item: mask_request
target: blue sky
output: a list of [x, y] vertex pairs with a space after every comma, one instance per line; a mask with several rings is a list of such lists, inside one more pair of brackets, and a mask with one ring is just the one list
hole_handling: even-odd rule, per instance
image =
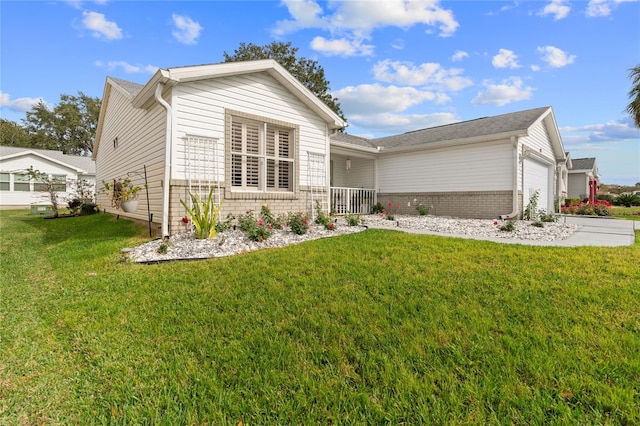
[[232, 53], [242, 42], [262, 45], [275, 41], [292, 42], [302, 56], [317, 60], [324, 68], [333, 94], [338, 97], [349, 123], [348, 133], [371, 138], [454, 122], [549, 105], [553, 106], [565, 148], [575, 158], [596, 157], [604, 183], [633, 184], [640, 181], [640, 132], [624, 112], [631, 86], [628, 70], [640, 62], [640, 4], [639, 0], [451, 1], [234, 1], [1, 1], [0, 117], [19, 122], [30, 108], [41, 99], [54, 106], [62, 93], [101, 97], [106, 75], [144, 84], [157, 68], [223, 62], [223, 52]]

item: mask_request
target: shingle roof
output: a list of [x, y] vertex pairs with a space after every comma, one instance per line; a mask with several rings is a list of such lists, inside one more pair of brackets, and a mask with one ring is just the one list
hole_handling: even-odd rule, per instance
[[386, 148], [407, 147], [442, 141], [467, 139], [480, 136], [521, 131], [525, 131], [551, 107], [547, 106], [533, 109], [466, 121], [408, 132], [403, 134], [374, 139], [372, 143], [377, 146], [382, 146]]
[[25, 147], [20, 147], [0, 146], [0, 158], [10, 155], [22, 153], [27, 151], [31, 151], [50, 158], [54, 160], [80, 169], [89, 174], [95, 174], [96, 170], [95, 163], [90, 157], [85, 157], [81, 156], [64, 154], [60, 151], [36, 149]]
[[572, 159], [572, 168], [569, 170], [591, 170], [593, 169], [595, 164], [596, 158], [582, 158], [578, 159]]
[[144, 85], [112, 77], [107, 77], [111, 80], [124, 90], [126, 91], [133, 97], [139, 93], [144, 86]]
[[367, 147], [375, 147], [375, 144], [372, 143], [371, 140], [365, 138], [352, 135], [345, 133], [338, 133], [331, 135], [331, 140], [341, 142]]

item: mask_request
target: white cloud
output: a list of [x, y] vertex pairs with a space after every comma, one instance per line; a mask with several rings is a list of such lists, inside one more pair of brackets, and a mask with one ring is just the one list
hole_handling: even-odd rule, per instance
[[441, 112], [443, 113], [421, 114], [398, 114], [386, 113], [359, 115], [349, 115], [349, 123], [355, 126], [380, 133], [393, 134], [398, 134], [410, 131], [432, 127], [449, 124], [455, 122], [460, 121], [453, 113]]
[[555, 20], [559, 20], [565, 18], [570, 13], [571, 7], [567, 4], [566, 0], [552, 0], [551, 3], [547, 4], [544, 8], [539, 14], [543, 16], [548, 15], [553, 15]]
[[569, 133], [568, 137], [573, 142], [583, 142], [587, 141], [596, 142], [631, 141], [638, 143], [640, 140], [640, 130], [633, 125], [631, 119], [623, 119], [625, 120], [612, 121], [602, 124], [595, 124], [576, 127], [566, 126], [559, 129], [563, 133]]
[[[456, 31], [459, 25], [451, 11], [441, 8], [438, 1], [404, 0], [370, 1], [351, 1], [339, 0], [328, 2], [326, 11], [314, 0], [283, 0], [282, 4], [286, 6], [292, 19], [278, 21], [272, 32], [273, 36], [280, 37], [302, 29], [317, 28], [328, 32], [332, 35], [331, 40], [321, 37], [317, 38], [315, 45], [322, 49], [322, 53], [335, 54], [336, 50], [340, 51], [342, 55], [357, 54], [373, 50], [373, 46], [366, 46], [366, 50], [353, 41], [370, 39], [371, 32], [378, 28], [391, 27], [409, 28], [418, 25], [424, 25], [430, 28], [435, 27], [439, 28], [441, 37], [450, 36]], [[349, 39], [351, 44], [360, 47], [356, 49], [341, 48], [329, 45], [329, 41], [339, 41], [343, 46]]]
[[541, 70], [541, 67], [538, 65], [531, 65], [531, 70], [535, 72], [537, 72]]
[[348, 86], [337, 91], [332, 94], [338, 98], [343, 109], [351, 119], [352, 115], [372, 114], [403, 111], [413, 106], [421, 103], [425, 101], [432, 101], [441, 102], [449, 98], [445, 95], [436, 93], [429, 91], [424, 91], [410, 87], [384, 86], [377, 84], [364, 84], [357, 86]]
[[193, 21], [190, 17], [176, 14], [172, 14], [172, 18], [175, 29], [172, 31], [172, 35], [181, 43], [188, 45], [192, 45], [197, 43], [197, 39], [200, 35], [203, 28], [198, 22]]
[[122, 31], [115, 22], [109, 21], [106, 19], [104, 14], [84, 11], [83, 14], [83, 18], [82, 22], [85, 28], [93, 31], [92, 35], [97, 38], [104, 38], [108, 40], [118, 40], [123, 38]]
[[459, 50], [457, 50], [452, 57], [452, 61], [457, 62], [455, 61], [460, 61], [465, 58], [469, 56], [469, 55], [467, 52]]
[[12, 100], [10, 99], [10, 95], [6, 93], [0, 92], [0, 107], [4, 108], [8, 108], [10, 110], [18, 112], [26, 112], [30, 110], [35, 106], [41, 102], [45, 101], [41, 98], [33, 98], [23, 97]]
[[510, 68], [512, 69], [520, 67], [517, 61], [517, 55], [515, 55], [513, 51], [506, 49], [499, 49], [499, 53], [493, 57], [492, 62], [493, 66], [497, 68]]
[[328, 40], [321, 36], [317, 36], [311, 41], [310, 46], [312, 49], [323, 53], [328, 56], [338, 55], [339, 56], [369, 56], [373, 54], [373, 46], [371, 45], [363, 44], [363, 40], [349, 40], [345, 38], [339, 39]]
[[601, 17], [610, 15], [612, 8], [612, 2], [607, 0], [590, 0], [588, 4], [586, 9], [585, 14], [590, 17]]
[[542, 55], [542, 60], [550, 66], [554, 68], [560, 68], [568, 65], [574, 62], [577, 56], [573, 55], [567, 55], [567, 53], [556, 47], [552, 46], [546, 46], [542, 47], [538, 47], [537, 52]]
[[434, 89], [456, 91], [461, 90], [473, 84], [471, 80], [460, 75], [464, 70], [456, 68], [446, 69], [437, 63], [424, 63], [416, 66], [412, 62], [394, 61], [387, 59], [376, 63], [373, 68], [374, 77], [379, 81], [414, 86], [427, 86]]
[[478, 95], [470, 102], [475, 105], [491, 105], [503, 106], [509, 103], [518, 101], [527, 100], [532, 98], [533, 88], [529, 86], [523, 87], [523, 81], [518, 77], [513, 77], [503, 81], [499, 84], [493, 84], [489, 81], [484, 81], [485, 90], [478, 93]]
[[96, 66], [110, 70], [114, 70], [119, 68], [128, 73], [139, 73], [143, 72], [151, 74], [155, 73], [159, 68], [159, 67], [151, 65], [134, 65], [130, 64], [125, 61], [107, 61], [106, 63], [101, 61], [94, 61]]

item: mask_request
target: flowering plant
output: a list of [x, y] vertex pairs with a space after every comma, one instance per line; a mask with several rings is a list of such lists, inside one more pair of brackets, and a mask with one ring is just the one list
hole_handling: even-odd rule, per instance
[[[197, 239], [213, 238], [217, 235], [216, 227], [222, 207], [222, 202], [219, 206], [215, 206], [213, 194], [214, 189], [212, 186], [207, 197], [204, 201], [197, 193], [190, 193], [192, 207], [189, 207], [182, 199], [180, 202], [186, 210], [195, 229]], [[183, 223], [189, 223], [184, 221], [186, 217], [182, 219]]]
[[306, 233], [309, 228], [309, 219], [308, 215], [304, 214], [301, 211], [296, 213], [289, 213], [287, 220], [287, 225], [290, 227], [291, 231], [298, 235], [302, 235]]
[[396, 215], [399, 208], [399, 205], [395, 205], [391, 202], [389, 202], [386, 209], [383, 209], [382, 214], [387, 217], [385, 218], [388, 220], [394, 220]]
[[333, 214], [332, 211], [328, 214], [323, 211], [319, 201], [316, 204], [316, 216], [315, 223], [323, 226], [328, 230], [335, 230], [335, 219], [332, 218]]
[[245, 214], [238, 217], [239, 229], [244, 232], [249, 239], [253, 241], [259, 242], [267, 240], [272, 234], [273, 230], [273, 226], [265, 223], [263, 220], [256, 219], [251, 211], [247, 211]]
[[610, 216], [611, 214], [610, 208], [612, 204], [605, 200], [598, 200], [595, 202], [579, 203], [577, 204], [571, 203], [567, 206], [561, 208], [561, 212], [564, 214], [587, 215], [596, 216]]

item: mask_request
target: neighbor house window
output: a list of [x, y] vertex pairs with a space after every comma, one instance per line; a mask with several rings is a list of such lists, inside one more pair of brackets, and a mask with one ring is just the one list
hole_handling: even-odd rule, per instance
[[53, 174], [55, 175], [52, 175], [53, 186], [53, 190], [56, 191], [62, 192], [66, 192], [67, 188], [66, 179], [66, 175], [59, 175]]
[[294, 129], [270, 123], [234, 116], [231, 120], [230, 138], [231, 168], [231, 187], [240, 190], [268, 192], [294, 192], [294, 169], [295, 165], [294, 144]]
[[30, 191], [30, 179], [29, 175], [23, 173], [19, 173], [14, 175], [14, 191], [26, 191], [26, 192]]
[[8, 173], [0, 173], [0, 191], [9, 191], [10, 189], [10, 174]]

